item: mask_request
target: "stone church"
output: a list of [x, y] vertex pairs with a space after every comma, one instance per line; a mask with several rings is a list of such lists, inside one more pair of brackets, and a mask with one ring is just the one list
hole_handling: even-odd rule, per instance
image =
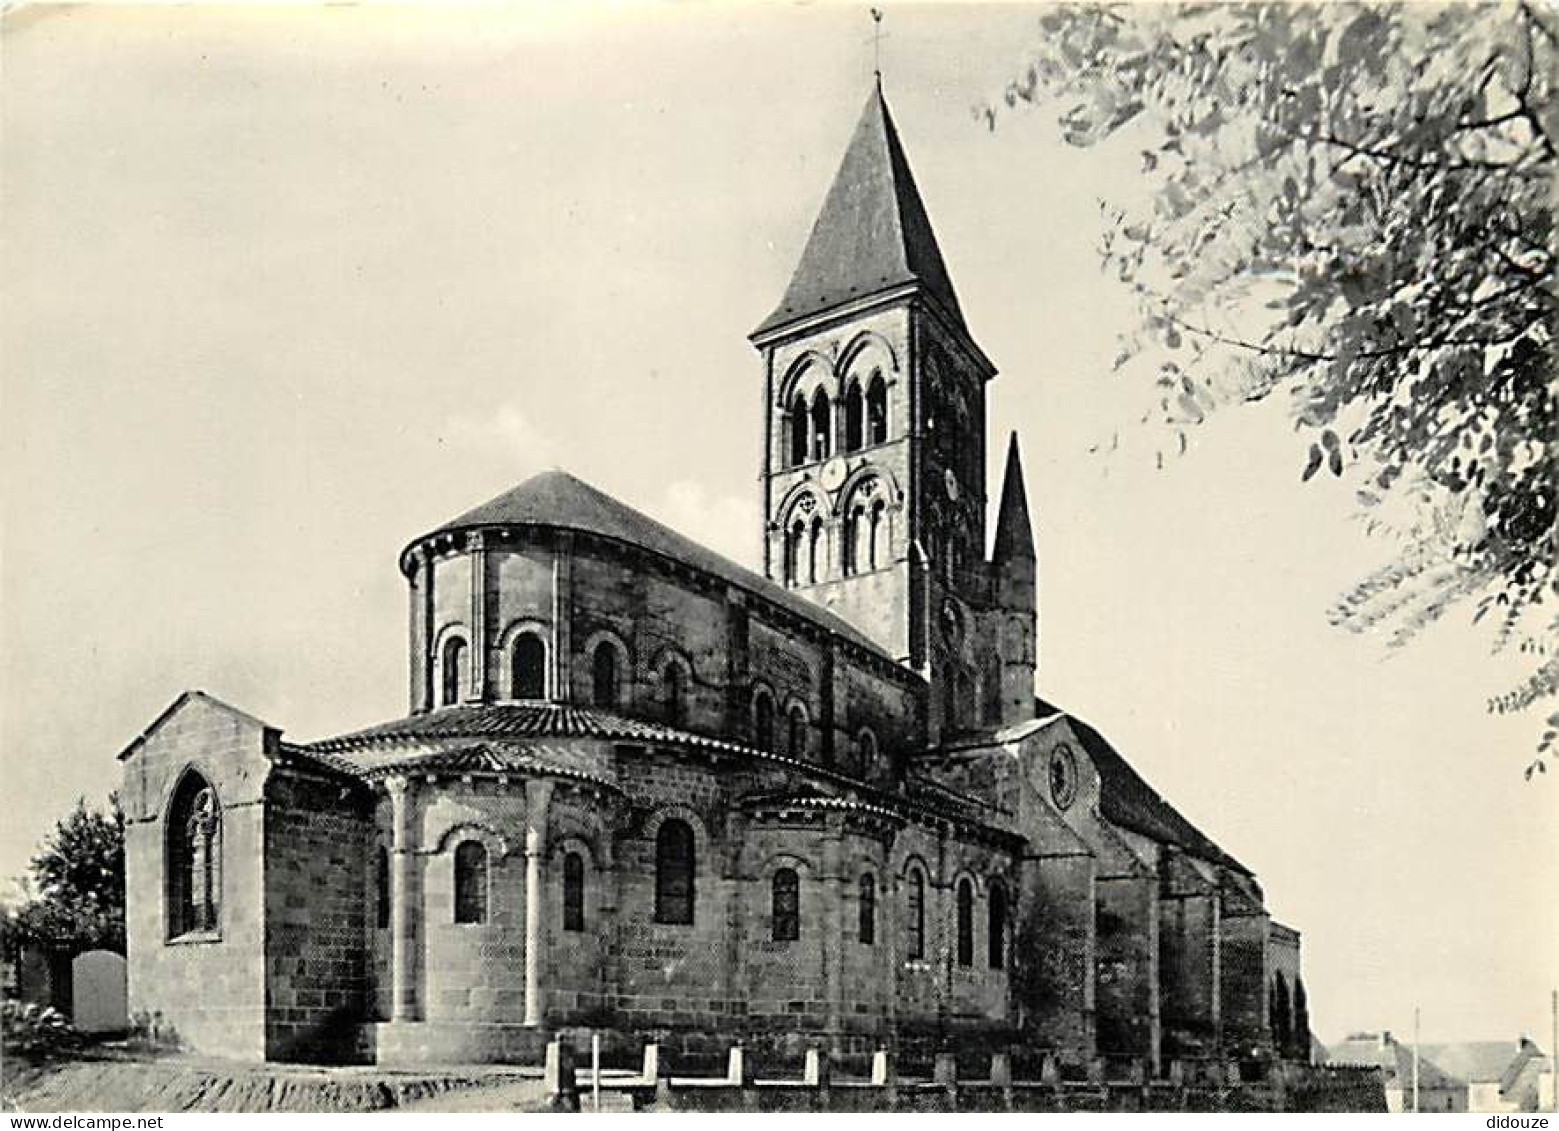
[[738, 1041], [776, 1060], [822, 1044], [846, 1067], [875, 1049], [1048, 1052], [1064, 1065], [1121, 1056], [1166, 1073], [1170, 1059], [1303, 1056], [1308, 1030], [1296, 932], [1271, 920], [1257, 878], [1158, 795], [1094, 727], [1037, 697], [1036, 555], [1016, 436], [1008, 444], [993, 533], [987, 534], [986, 387], [997, 370], [971, 335], [880, 87], [871, 93], [785, 295], [754, 333], [763, 433], [761, 574], [729, 561], [562, 471], [543, 474], [411, 541], [398, 558], [409, 596], [409, 711], [403, 718], [310, 743], [196, 690], [182, 695], [124, 750], [130, 1010], [142, 1026], [195, 1051], [259, 1060], [535, 1061], [549, 1036], [594, 1028], [624, 1048], [653, 1038], [681, 1065]]

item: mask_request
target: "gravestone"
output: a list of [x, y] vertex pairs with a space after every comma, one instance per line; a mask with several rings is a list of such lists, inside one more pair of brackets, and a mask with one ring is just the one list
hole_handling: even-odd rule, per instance
[[72, 964], [73, 998], [71, 1015], [74, 1028], [83, 1033], [119, 1032], [128, 1028], [125, 960], [121, 955], [105, 950], [93, 950], [77, 955]]

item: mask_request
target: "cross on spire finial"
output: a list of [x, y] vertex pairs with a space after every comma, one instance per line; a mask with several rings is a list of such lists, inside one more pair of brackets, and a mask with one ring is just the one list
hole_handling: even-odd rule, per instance
[[882, 78], [880, 49], [882, 34], [881, 26], [884, 15], [883, 9], [873, 7], [869, 10], [874, 23], [873, 36], [874, 60], [874, 75], [879, 86]]

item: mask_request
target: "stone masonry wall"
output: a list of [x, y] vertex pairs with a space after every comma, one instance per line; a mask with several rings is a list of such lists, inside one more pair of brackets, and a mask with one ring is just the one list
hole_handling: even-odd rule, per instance
[[[124, 756], [121, 798], [126, 817], [126, 884], [128, 1007], [133, 1023], [152, 1029], [164, 1040], [214, 1055], [260, 1060], [266, 1051], [263, 952], [263, 788], [272, 766], [267, 751], [276, 736], [261, 723], [197, 692], [181, 698]], [[193, 768], [212, 786], [221, 807], [220, 912], [216, 931], [169, 939], [165, 821], [172, 794], [185, 773]]]
[[1158, 915], [1154, 880], [1147, 878], [1100, 878], [1097, 883], [1097, 1037], [1099, 1053], [1150, 1057], [1157, 1055], [1159, 1010], [1158, 983]]
[[1267, 987], [1269, 978], [1267, 956], [1268, 915], [1247, 913], [1238, 915], [1226, 914], [1221, 919], [1220, 955], [1221, 959], [1220, 995], [1224, 1047], [1236, 1055], [1248, 1055], [1251, 1050], [1270, 1045]]
[[367, 797], [355, 791], [344, 798], [342, 783], [280, 770], [267, 783], [267, 818], [265, 828], [265, 881], [266, 1055], [272, 1060], [333, 1060], [347, 1056], [355, 1038], [355, 1026], [370, 1016], [365, 908], [370, 896], [373, 837]]
[[1217, 901], [1215, 892], [1204, 895], [1183, 894], [1161, 900], [1159, 905], [1161, 998], [1164, 1056], [1207, 1057], [1215, 1052], [1218, 1037], [1217, 992]]

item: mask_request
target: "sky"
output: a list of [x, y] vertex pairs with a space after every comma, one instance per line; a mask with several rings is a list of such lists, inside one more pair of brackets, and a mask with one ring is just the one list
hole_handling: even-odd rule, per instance
[[[79, 794], [99, 800], [117, 783], [116, 755], [182, 690], [200, 687], [305, 740], [395, 717], [406, 710], [406, 597], [395, 559], [409, 539], [547, 467], [561, 466], [743, 562], [757, 557], [761, 365], [745, 338], [781, 296], [872, 81], [871, 21], [864, 6], [725, 4], [484, 8], [12, 9], [0, 33], [0, 640], [0, 876], [20, 876], [39, 840]], [[1133, 429], [1138, 394], [1108, 374], [1132, 308], [1098, 266], [1099, 199], [1133, 191], [1134, 152], [1066, 148], [1042, 112], [1009, 114], [992, 133], [971, 111], [1000, 93], [1038, 31], [1033, 7], [893, 5], [881, 41], [885, 89], [972, 332], [1002, 372], [990, 387], [990, 497], [996, 498], [1006, 432], [1020, 432], [1041, 572], [1040, 693], [1101, 728], [1151, 783], [1262, 879], [1274, 917], [1301, 930], [1313, 1023], [1328, 1042], [1359, 1028], [1407, 1031], [1419, 1005], [1425, 1040], [1548, 1038], [1548, 992], [1559, 980], [1559, 781], [1524, 781], [1539, 719], [1489, 717], [1482, 705], [1527, 670], [1454, 614], [1406, 651], [1328, 625], [1327, 605], [1393, 550], [1365, 536], [1344, 482], [1298, 479], [1305, 453], [1281, 403], [1216, 416], [1162, 471]]]

